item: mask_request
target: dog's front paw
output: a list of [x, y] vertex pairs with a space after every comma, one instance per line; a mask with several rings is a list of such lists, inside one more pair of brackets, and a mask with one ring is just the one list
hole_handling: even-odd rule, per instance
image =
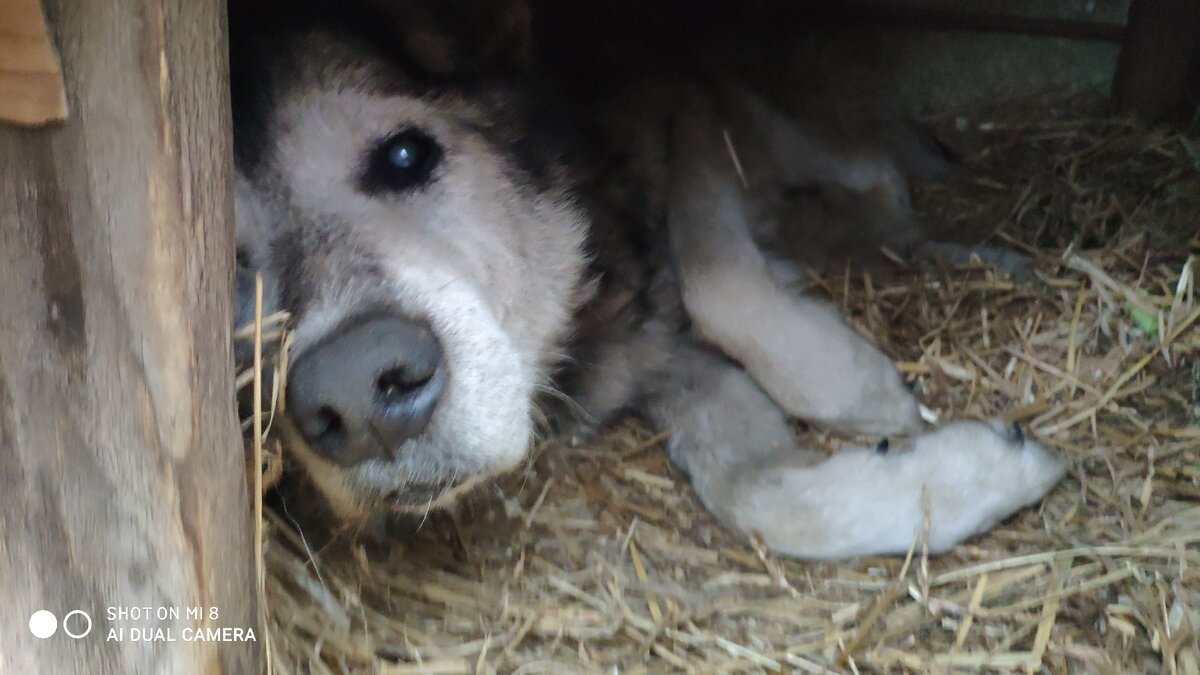
[[826, 383], [819, 390], [816, 413], [808, 420], [842, 433], [873, 435], [902, 435], [919, 432], [922, 423], [918, 402], [906, 386], [891, 361], [872, 345], [862, 339], [861, 344], [847, 344], [851, 354], [849, 362], [828, 375]]
[[931, 552], [942, 552], [972, 535], [984, 531], [1022, 507], [1038, 500], [1061, 478], [1065, 470], [1063, 463], [1013, 427], [982, 422], [960, 421], [903, 441], [895, 439], [869, 447], [848, 448], [817, 464], [782, 456], [739, 480], [725, 492], [711, 494], [707, 503], [723, 518], [743, 531], [759, 534], [769, 546], [780, 553], [806, 558], [839, 559], [863, 555], [902, 554], [923, 537]]
[[964, 420], [950, 423], [930, 433], [918, 436], [903, 444], [892, 444], [879, 459], [894, 477], [894, 489], [912, 494], [923, 489], [927, 493], [930, 523], [928, 542], [931, 551], [943, 551], [970, 536], [985, 531], [1019, 509], [1040, 499], [1063, 477], [1066, 467], [1061, 460], [1028, 438], [1017, 425]]

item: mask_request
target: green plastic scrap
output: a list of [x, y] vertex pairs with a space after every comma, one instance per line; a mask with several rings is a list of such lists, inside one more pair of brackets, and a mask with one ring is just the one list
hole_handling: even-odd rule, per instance
[[1157, 314], [1142, 309], [1135, 306], [1130, 303], [1126, 303], [1125, 308], [1132, 318], [1134, 322], [1140, 330], [1153, 340], [1159, 340], [1159, 327]]

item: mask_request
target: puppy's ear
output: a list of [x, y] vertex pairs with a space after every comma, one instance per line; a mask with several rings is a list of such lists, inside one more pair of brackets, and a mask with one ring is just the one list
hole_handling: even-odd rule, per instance
[[518, 74], [529, 66], [532, 55], [532, 13], [527, 0], [423, 0], [415, 2], [397, 2], [393, 0], [372, 0], [373, 7], [393, 19], [396, 32], [409, 56], [431, 73], [443, 77], [468, 79], [473, 77]]

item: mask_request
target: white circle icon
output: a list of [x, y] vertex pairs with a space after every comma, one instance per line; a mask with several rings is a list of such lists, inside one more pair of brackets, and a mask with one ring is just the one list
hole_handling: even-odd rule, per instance
[[46, 639], [54, 635], [57, 630], [58, 624], [56, 616], [52, 613], [46, 610], [38, 610], [31, 615], [28, 625], [31, 632], [34, 636], [40, 639]]
[[[89, 614], [81, 610], [73, 610], [64, 616], [62, 623], [64, 633], [70, 637], [76, 639], [80, 639], [88, 635], [92, 629], [92, 620]], [[86, 622], [86, 628], [77, 633], [73, 633], [67, 626], [67, 622], [75, 615], [81, 616]]]

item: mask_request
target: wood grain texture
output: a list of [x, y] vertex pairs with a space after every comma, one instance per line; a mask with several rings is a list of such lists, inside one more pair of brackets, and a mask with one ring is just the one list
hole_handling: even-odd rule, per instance
[[[0, 126], [0, 599], [0, 673], [258, 673], [258, 643], [183, 642], [182, 630], [197, 627], [257, 627], [252, 576], [250, 510], [234, 404], [229, 336], [233, 246], [224, 0], [48, 0], [45, 10], [62, 58], [73, 118], [59, 127], [30, 129]], [[36, 609], [88, 611], [95, 624], [90, 636], [76, 641], [60, 632], [47, 640], [33, 638], [26, 623]], [[107, 607], [205, 608], [204, 619], [107, 620]], [[170, 629], [176, 642], [133, 642], [127, 630], [134, 627]], [[105, 640], [110, 628], [127, 628], [123, 641]]]
[[53, 47], [39, 0], [3, 0], [0, 4], [0, 120], [30, 125], [38, 125], [66, 119], [67, 108], [64, 84], [58, 57]]

